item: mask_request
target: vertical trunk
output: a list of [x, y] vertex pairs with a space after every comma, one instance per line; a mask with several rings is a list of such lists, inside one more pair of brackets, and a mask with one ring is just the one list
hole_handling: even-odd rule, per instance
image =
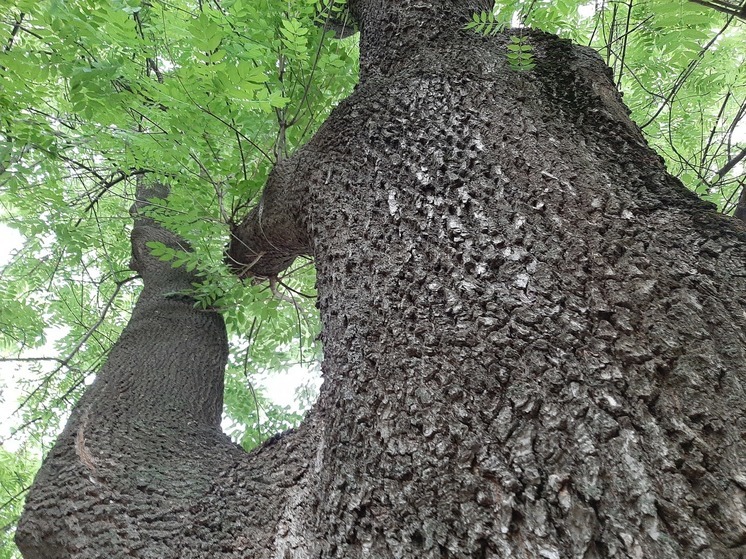
[[227, 355], [226, 333], [218, 313], [197, 311], [189, 300], [169, 295], [191, 287], [194, 276], [151, 257], [144, 243], [157, 240], [175, 248], [186, 248], [185, 243], [142, 214], [147, 198], [167, 196], [167, 189], [159, 186], [149, 189], [140, 183], [132, 212], [136, 222], [132, 232], [132, 268], [141, 274], [144, 286], [130, 321], [110, 353], [108, 360], [73, 412], [62, 435], [44, 463], [27, 500], [27, 509], [18, 530], [18, 544], [27, 557], [101, 556], [94, 549], [108, 549], [117, 539], [133, 549], [143, 544], [129, 539], [137, 534], [126, 518], [138, 516], [136, 509], [161, 502], [174, 509], [171, 517], [156, 517], [160, 507], [154, 507], [153, 515], [140, 521], [152, 522], [165, 535], [172, 531], [168, 525], [178, 522], [178, 511], [209, 489], [211, 481], [210, 467], [198, 467], [213, 445], [227, 445], [219, 431], [222, 408], [222, 377]]
[[734, 212], [734, 217], [746, 222], [746, 185], [741, 190], [740, 196]]
[[[313, 140], [268, 186], [268, 193], [291, 191], [289, 199], [265, 205], [262, 221], [255, 215], [236, 231], [233, 258], [255, 264], [254, 273], [263, 274], [262, 243], [272, 244], [271, 215], [299, 215], [296, 226], [307, 233], [316, 262], [325, 354], [325, 379], [318, 408], [328, 419], [315, 520], [322, 532], [306, 536], [320, 542], [316, 557], [593, 558], [741, 558], [746, 552], [744, 453], [746, 354], [746, 231], [732, 219], [718, 215], [670, 176], [629, 118], [606, 67], [596, 53], [541, 34], [526, 32], [538, 63], [533, 73], [511, 71], [504, 59], [506, 37], [486, 39], [454, 32], [422, 45], [400, 24], [399, 35], [368, 36], [403, 18], [391, 2], [354, 2], [362, 19], [363, 79], [355, 94], [338, 108]], [[422, 16], [420, 29], [439, 24]], [[287, 255], [304, 251], [297, 245], [288, 245]], [[268, 260], [266, 276], [278, 272]]]

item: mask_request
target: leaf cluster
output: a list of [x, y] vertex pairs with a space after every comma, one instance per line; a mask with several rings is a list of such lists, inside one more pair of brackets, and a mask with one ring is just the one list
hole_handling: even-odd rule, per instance
[[[297, 304], [280, 301], [264, 285], [244, 285], [227, 271], [222, 259], [230, 228], [255, 202], [272, 165], [307, 140], [337, 102], [348, 94], [356, 80], [357, 48], [353, 40], [335, 40], [322, 24], [344, 6], [337, 0], [331, 6], [314, 0], [226, 0], [218, 2], [111, 0], [11, 0], [0, 6], [0, 223], [20, 233], [24, 241], [0, 273], [0, 387], [7, 387], [3, 417], [15, 410], [0, 438], [46, 450], [72, 405], [90, 381], [128, 319], [141, 285], [129, 267], [130, 208], [138, 180], [165, 182], [171, 194], [156, 205], [150, 215], [190, 243], [193, 252], [170, 253], [154, 246], [158, 256], [197, 272], [202, 279], [193, 292], [200, 304], [222, 310], [232, 336], [238, 339], [227, 376], [226, 420], [246, 445], [300, 420], [297, 413], [272, 405], [253, 379], [298, 361], [309, 365], [319, 358], [316, 310], [310, 297], [315, 279], [309, 265], [281, 281], [280, 290]], [[262, 413], [250, 415], [244, 407], [256, 400]], [[25, 474], [32, 466], [18, 465]]]

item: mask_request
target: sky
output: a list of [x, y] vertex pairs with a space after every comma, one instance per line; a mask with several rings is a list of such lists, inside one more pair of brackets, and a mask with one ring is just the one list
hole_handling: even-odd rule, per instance
[[5, 266], [10, 260], [12, 256], [12, 252], [21, 248], [23, 243], [23, 237], [15, 230], [0, 222], [0, 267]]

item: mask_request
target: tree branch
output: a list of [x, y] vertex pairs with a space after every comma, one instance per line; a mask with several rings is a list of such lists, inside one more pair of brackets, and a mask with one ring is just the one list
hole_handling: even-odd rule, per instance
[[6, 53], [10, 51], [13, 45], [15, 39], [18, 33], [21, 28], [22, 23], [26, 13], [21, 12], [18, 16], [11, 31], [8, 41], [3, 49]]
[[721, 179], [737, 165], [746, 157], [746, 147], [741, 152], [726, 163], [716, 174], [716, 181]]
[[739, 6], [739, 5], [720, 0], [704, 1], [706, 0], [689, 0], [692, 2], [721, 12], [733, 16], [746, 20], [746, 2]]
[[734, 211], [734, 217], [746, 221], [746, 185], [742, 180], [742, 188], [739, 200]]
[[720, 37], [732, 23], [732, 18], [729, 18], [725, 24], [706, 45], [702, 47], [696, 57], [690, 61], [686, 68], [681, 73], [677, 78], [671, 90], [664, 101], [655, 112], [640, 128], [644, 129], [652, 123], [658, 117], [665, 107], [671, 104], [681, 88], [709, 49], [714, 46]]
[[[55, 360], [59, 362], [59, 366], [46, 376], [42, 383], [33, 390], [22, 402], [12, 414], [18, 413], [39, 390], [55, 375], [64, 367], [68, 367], [70, 362], [88, 340], [101, 325], [123, 286], [137, 277], [136, 275], [116, 283], [114, 292], [107, 301], [98, 319], [87, 331], [65, 358]], [[26, 359], [17, 358], [12, 360], [17, 361]]]

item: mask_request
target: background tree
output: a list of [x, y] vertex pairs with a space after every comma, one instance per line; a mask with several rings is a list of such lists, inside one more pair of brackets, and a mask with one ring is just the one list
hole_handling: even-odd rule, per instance
[[[7, 339], [30, 347], [41, 344], [46, 322], [68, 327], [57, 369], [45, 370], [24, 406], [27, 436], [38, 438], [57, 428], [59, 413], [79, 392], [86, 374], [97, 369], [104, 351], [122, 328], [137, 289], [125, 270], [130, 251], [123, 230], [135, 183], [128, 177], [149, 176], [170, 183], [171, 193], [158, 218], [196, 248], [193, 255], [160, 248], [163, 259], [201, 272], [207, 281], [194, 295], [204, 304], [223, 308], [230, 331], [250, 333], [251, 351], [241, 345], [227, 376], [227, 411], [247, 445], [257, 442], [260, 433], [241, 424], [252, 425], [253, 397], [243, 381], [244, 371], [297, 359], [298, 347], [311, 348], [315, 330], [298, 317], [304, 308], [274, 297], [264, 287], [242, 288], [221, 267], [227, 222], [263, 185], [269, 166], [303, 141], [353, 81], [344, 65], [350, 54], [344, 43], [321, 41], [321, 32], [311, 22], [319, 16], [313, 3], [255, 6], [239, 3], [203, 6], [192, 13], [172, 4], [139, 5], [41, 4], [11, 6], [8, 10], [9, 39], [2, 66], [12, 85], [2, 99], [7, 131], [5, 199], [14, 222], [33, 241], [5, 273]], [[742, 70], [731, 66], [744, 54], [730, 23], [719, 22], [724, 31], [711, 32], [717, 15], [686, 4], [652, 3], [630, 10], [617, 3], [604, 8], [584, 26], [574, 3], [500, 5], [497, 13], [505, 19], [522, 18], [528, 23], [557, 31], [571, 28], [576, 40], [593, 34], [622, 84], [628, 79], [627, 98], [653, 142], [669, 156], [669, 166], [703, 194], [731, 211], [743, 178], [736, 126], [743, 113]], [[682, 71], [663, 76], [649, 62], [662, 55]], [[294, 286], [308, 292], [312, 279], [293, 275]], [[39, 295], [48, 289], [56, 299], [51, 306]], [[272, 355], [277, 346], [288, 355]], [[111, 40], [103, 44], [101, 28]], [[117, 304], [126, 312], [113, 314]]]

